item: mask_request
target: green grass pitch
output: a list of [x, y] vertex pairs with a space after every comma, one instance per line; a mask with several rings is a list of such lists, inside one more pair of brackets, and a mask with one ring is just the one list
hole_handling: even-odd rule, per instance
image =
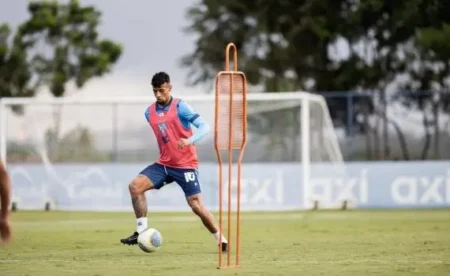
[[161, 213], [148, 215], [150, 226], [160, 230], [165, 242], [159, 252], [150, 254], [142, 252], [137, 246], [123, 246], [118, 240], [134, 231], [135, 223], [132, 213], [30, 212], [21, 211], [13, 213], [14, 241], [6, 247], [0, 247], [0, 276], [37, 275], [49, 276], [58, 275], [128, 275], [132, 276], [145, 275], [343, 275], [450, 275], [450, 210], [372, 211], [338, 211], [263, 213], [242, 213], [242, 246], [241, 267], [236, 269], [217, 270], [217, 248], [213, 238], [194, 215], [189, 213]]

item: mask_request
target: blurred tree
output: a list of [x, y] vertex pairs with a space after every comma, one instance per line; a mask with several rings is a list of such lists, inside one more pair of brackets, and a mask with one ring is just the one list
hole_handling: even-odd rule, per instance
[[[323, 75], [336, 69], [332, 68], [333, 62], [327, 53], [329, 44], [337, 38], [338, 21], [343, 20], [342, 15], [338, 12], [344, 0], [327, 0], [315, 1], [311, 0], [293, 1], [269, 1], [205, 0], [189, 9], [188, 18], [192, 23], [185, 31], [198, 35], [195, 51], [182, 59], [182, 64], [190, 69], [188, 84], [196, 84], [213, 79], [218, 71], [223, 69], [224, 46], [231, 41], [235, 43], [240, 52], [239, 66], [246, 74], [250, 84], [263, 84], [266, 91], [282, 91], [298, 89], [328, 90], [331, 80]], [[311, 77], [320, 78], [324, 81], [316, 81]], [[312, 79], [315, 83], [310, 84]]]
[[99, 40], [97, 29], [100, 22], [101, 13], [91, 6], [81, 7], [78, 0], [71, 0], [68, 4], [55, 1], [30, 2], [28, 6], [30, 18], [19, 26], [19, 34], [23, 40], [33, 45], [32, 66], [43, 84], [48, 85], [52, 94], [57, 97], [64, 96], [66, 82], [74, 80], [77, 87], [82, 87], [87, 81], [93, 77], [101, 76], [111, 71], [112, 67], [118, 60], [122, 52], [122, 46], [110, 40]]
[[[24, 45], [33, 45], [28, 49], [31, 57], [30, 62], [32, 70], [36, 77], [38, 84], [48, 87], [51, 93], [56, 97], [64, 96], [67, 84], [72, 80], [79, 89], [91, 78], [102, 76], [112, 70], [112, 66], [117, 62], [122, 52], [122, 46], [108, 39], [100, 39], [97, 30], [100, 21], [101, 13], [92, 6], [81, 6], [78, 0], [71, 0], [66, 3], [55, 1], [34, 1], [29, 3], [28, 8], [31, 17], [18, 27], [18, 38]], [[54, 113], [55, 125], [55, 140], [59, 135], [61, 106], [57, 106]]]
[[[342, 75], [346, 77], [356, 77], [360, 80], [358, 84], [360, 89], [373, 91], [374, 98], [372, 102], [373, 113], [377, 116], [375, 123], [371, 125], [366, 122], [365, 126], [368, 149], [368, 153], [376, 159], [390, 159], [391, 152], [389, 143], [388, 124], [391, 123], [396, 131], [403, 154], [403, 159], [409, 159], [405, 136], [396, 122], [387, 116], [387, 110], [388, 100], [386, 94], [387, 86], [393, 82], [404, 70], [406, 60], [398, 53], [402, 51], [403, 44], [407, 42], [414, 34], [415, 25], [412, 17], [416, 12], [418, 1], [414, 0], [409, 1], [405, 0], [392, 1], [382, 0], [367, 0], [362, 2], [347, 1], [346, 13], [348, 14], [346, 22], [342, 29], [342, 36], [349, 42], [351, 50], [350, 58], [342, 63], [348, 68]], [[380, 128], [382, 131], [383, 143], [380, 143]]]
[[[418, 0], [383, 1], [377, 0], [383, 5], [378, 5], [379, 14], [374, 18], [378, 20], [371, 20], [370, 30], [375, 30], [375, 42], [379, 52], [383, 57], [383, 71], [388, 74], [383, 82], [388, 83], [400, 78], [407, 79], [401, 82], [400, 88], [411, 92], [393, 97], [399, 100], [404, 106], [421, 111], [423, 115], [423, 124], [425, 133], [423, 150], [419, 158], [425, 159], [431, 144], [431, 134], [430, 129], [434, 124], [435, 130], [435, 156], [439, 151], [439, 147], [438, 99], [443, 97], [442, 93], [443, 82], [448, 76], [448, 53], [441, 54], [445, 43], [441, 41], [449, 37], [445, 32], [445, 26], [449, 21], [445, 12], [450, 6], [449, 1], [432, 0], [434, 1]], [[383, 108], [387, 107], [386, 96], [382, 94]], [[408, 155], [407, 148], [403, 148], [404, 158]], [[385, 154], [389, 155], [389, 149], [385, 147]], [[383, 134], [387, 135], [386, 123]], [[361, 3], [374, 3], [374, 1], [365, 1]], [[388, 138], [384, 137], [386, 147]], [[432, 89], [438, 93], [431, 92]], [[361, 18], [366, 17], [361, 14]]]
[[[217, 72], [223, 69], [224, 46], [231, 41], [235, 43], [240, 53], [239, 57], [239, 68], [246, 73], [249, 84], [262, 85], [264, 90], [278, 92], [303, 89], [312, 90], [328, 90], [331, 86], [330, 81], [335, 70], [334, 62], [327, 53], [330, 42], [336, 41], [337, 35], [338, 21], [342, 19], [342, 15], [337, 11], [343, 0], [330, 0], [314, 1], [310, 0], [294, 1], [240, 1], [230, 0], [224, 1], [206, 0], [193, 7], [188, 12], [188, 17], [192, 23], [185, 31], [199, 35], [195, 51], [182, 59], [182, 64], [190, 69], [188, 84], [196, 84], [212, 80]], [[270, 137], [266, 144], [276, 147], [282, 147], [286, 157], [298, 158], [299, 149], [296, 143], [289, 146], [285, 138], [286, 133], [276, 132], [268, 135], [265, 126], [276, 126], [280, 127], [279, 120], [281, 116], [288, 121], [285, 125], [293, 125], [297, 126], [290, 135], [300, 135], [298, 107], [287, 110], [272, 111], [249, 118], [250, 124], [253, 128], [248, 130], [261, 136]]]
[[[264, 90], [277, 92], [298, 90], [321, 91], [359, 89], [364, 83], [363, 75], [370, 73], [357, 66], [360, 60], [355, 54], [347, 59], [333, 57], [337, 41], [342, 39], [342, 35], [350, 26], [346, 21], [351, 9], [346, 0], [328, 0], [276, 1], [205, 1], [189, 9], [188, 16], [192, 23], [185, 31], [198, 34], [196, 50], [182, 59], [182, 64], [190, 69], [187, 83], [192, 84], [210, 81], [218, 71], [223, 69], [223, 55], [224, 45], [231, 41], [235, 43], [240, 52], [239, 68], [246, 73], [249, 83], [255, 85], [262, 85]], [[347, 100], [341, 97], [328, 99], [333, 118], [342, 126], [347, 120], [346, 109]], [[298, 119], [298, 109], [293, 108], [290, 114], [272, 112], [265, 114], [266, 125], [276, 126], [280, 116], [293, 121], [285, 123], [300, 126]], [[269, 144], [285, 141], [282, 136], [288, 133], [271, 134]], [[249, 124], [256, 127], [250, 131], [267, 136], [267, 131], [259, 124]], [[286, 147], [286, 157], [300, 151]], [[300, 129], [296, 128], [293, 135], [299, 135]], [[249, 119], [256, 122], [263, 117]], [[361, 98], [354, 98], [354, 102], [359, 102]], [[356, 112], [353, 119], [356, 123]]]
[[[31, 45], [22, 41], [18, 36], [14, 37], [12, 43], [7, 42], [11, 35], [11, 30], [7, 24], [0, 24], [0, 97], [28, 97], [34, 95], [34, 90], [30, 88], [29, 83], [30, 83], [32, 74], [28, 65], [27, 58], [27, 51]], [[12, 109], [17, 112], [22, 112], [21, 107], [16, 106]]]
[[[423, 121], [425, 132], [425, 138], [424, 147], [421, 155], [421, 159], [426, 159], [431, 145], [432, 128], [434, 128], [433, 157], [439, 159], [440, 145], [440, 125], [439, 114], [442, 112], [448, 113], [450, 110], [450, 44], [450, 19], [447, 15], [450, 5], [449, 1], [434, 1], [425, 2], [420, 11], [422, 23], [415, 33], [413, 40], [415, 47], [408, 49], [408, 61], [407, 72], [410, 77], [408, 82], [403, 86], [415, 92], [407, 95], [407, 99], [415, 103], [415, 107], [422, 111], [423, 115]], [[419, 91], [425, 91], [428, 93], [417, 93]]]
[[[240, 51], [239, 69], [246, 73], [250, 84], [263, 86], [264, 91], [306, 90], [319, 92], [332, 91], [364, 91], [372, 93], [373, 97], [353, 97], [355, 107], [352, 119], [358, 130], [367, 134], [368, 152], [382, 153], [373, 158], [392, 159], [389, 143], [388, 124], [392, 125], [396, 132], [402, 149], [404, 159], [409, 159], [405, 136], [396, 121], [387, 115], [388, 98], [386, 94], [387, 87], [402, 76], [410, 76], [410, 81], [403, 87], [414, 88], [411, 84], [420, 83], [416, 90], [430, 89], [437, 84], [441, 88], [448, 78], [449, 28], [445, 24], [450, 18], [445, 16], [450, 7], [450, 2], [441, 0], [366, 0], [362, 1], [346, 0], [295, 0], [271, 1], [204, 0], [189, 9], [187, 16], [191, 23], [186, 31], [198, 35], [194, 52], [182, 58], [182, 64], [190, 69], [187, 83], [194, 84], [210, 81], [218, 71], [223, 69], [223, 47], [230, 41], [234, 42]], [[328, 100], [332, 115], [338, 125], [345, 124], [347, 99], [334, 97]], [[368, 114], [375, 114], [379, 120], [371, 125], [367, 119]], [[417, 98], [401, 97], [405, 102], [418, 104]], [[428, 117], [423, 120], [428, 130], [429, 121]], [[359, 114], [363, 115], [364, 120], [357, 120]], [[435, 140], [438, 127], [435, 122]], [[345, 53], [336, 53], [343, 48]], [[440, 150], [435, 147], [435, 154]], [[383, 143], [378, 140], [382, 137]]]

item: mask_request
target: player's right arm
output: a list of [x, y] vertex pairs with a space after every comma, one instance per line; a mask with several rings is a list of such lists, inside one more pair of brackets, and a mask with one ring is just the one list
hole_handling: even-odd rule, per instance
[[11, 199], [10, 190], [10, 183], [9, 176], [3, 163], [0, 162], [0, 198], [1, 202], [0, 221], [0, 236], [3, 243], [8, 243], [11, 238], [11, 228], [9, 219], [9, 208]]

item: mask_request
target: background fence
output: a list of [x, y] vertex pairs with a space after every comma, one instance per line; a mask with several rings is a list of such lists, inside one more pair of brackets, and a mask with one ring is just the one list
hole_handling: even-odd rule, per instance
[[[450, 158], [450, 124], [449, 91], [431, 92], [404, 92], [392, 93], [387, 96], [379, 92], [357, 92], [346, 91], [321, 93], [326, 98], [345, 161], [392, 160], [441, 160]], [[158, 150], [154, 143], [154, 139], [144, 118], [145, 104], [123, 105], [101, 105], [52, 107], [48, 106], [26, 108], [23, 114], [11, 112], [8, 116], [8, 163], [38, 162], [40, 158], [33, 149], [39, 141], [44, 144], [51, 162], [112, 162], [116, 163], [145, 162], [157, 158]], [[249, 116], [250, 142], [243, 162], [287, 162], [300, 160], [299, 150], [300, 146], [299, 137], [300, 121], [298, 120], [299, 106], [292, 106], [288, 109], [275, 106], [270, 102], [261, 102], [257, 107], [262, 110], [259, 116]], [[215, 162], [216, 158], [211, 138], [204, 140], [199, 148], [200, 159], [205, 162]], [[208, 102], [193, 105], [212, 124], [213, 109]]]
[[320, 93], [326, 97], [334, 124], [340, 135], [341, 148], [346, 161], [367, 160], [430, 160], [450, 159], [450, 95], [449, 90], [444, 91], [403, 91], [392, 93], [377, 91], [353, 92], [349, 91], [341, 92], [332, 92]]

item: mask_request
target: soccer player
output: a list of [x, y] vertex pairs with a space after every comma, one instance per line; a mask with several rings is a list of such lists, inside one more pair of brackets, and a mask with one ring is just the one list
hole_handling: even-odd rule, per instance
[[[187, 102], [170, 96], [172, 88], [169, 75], [164, 72], [158, 72], [152, 78], [152, 86], [156, 101], [146, 109], [145, 116], [156, 137], [160, 152], [159, 160], [143, 169], [129, 184], [129, 190], [136, 219], [137, 229], [131, 236], [121, 239], [121, 243], [129, 245], [135, 245], [139, 234], [148, 228], [147, 213], [147, 202], [144, 194], [147, 190], [158, 189], [169, 183], [176, 182], [184, 192], [187, 203], [195, 214], [200, 218], [203, 224], [214, 237], [223, 252], [227, 252], [227, 241], [223, 235], [219, 233], [219, 229], [212, 214], [206, 209], [202, 200], [200, 184], [198, 177], [198, 159], [195, 144], [209, 132], [210, 127], [191, 107]], [[196, 134], [192, 132], [191, 124], [197, 128]], [[218, 243], [222, 236], [222, 244]]]
[[7, 244], [11, 239], [11, 231], [9, 206], [10, 204], [10, 183], [9, 176], [3, 163], [0, 161], [0, 198], [1, 202], [0, 221], [0, 236], [2, 243]]

